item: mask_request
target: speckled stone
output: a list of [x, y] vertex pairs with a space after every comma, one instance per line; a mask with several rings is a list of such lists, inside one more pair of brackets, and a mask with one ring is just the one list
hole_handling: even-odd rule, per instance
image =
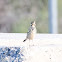
[[23, 51], [23, 47], [1, 47], [0, 50], [0, 62], [21, 62], [25, 59], [23, 57], [24, 55], [22, 49]]

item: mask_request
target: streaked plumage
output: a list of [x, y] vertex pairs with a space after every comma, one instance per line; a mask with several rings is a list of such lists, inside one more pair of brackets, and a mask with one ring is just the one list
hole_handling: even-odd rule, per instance
[[23, 42], [25, 42], [27, 39], [32, 40], [34, 39], [36, 32], [36, 24], [34, 20], [33, 23], [32, 21], [29, 29], [30, 30], [28, 30], [26, 38]]

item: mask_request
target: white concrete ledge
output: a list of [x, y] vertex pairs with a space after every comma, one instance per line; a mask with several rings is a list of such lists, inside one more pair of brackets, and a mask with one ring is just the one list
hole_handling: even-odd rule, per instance
[[[27, 40], [24, 44], [23, 40], [25, 39], [26, 35], [26, 33], [3, 33], [5, 34], [1, 33], [0, 34], [0, 46], [25, 46], [29, 44], [29, 40]], [[36, 45], [39, 46], [48, 45], [52, 45], [50, 46], [55, 45], [53, 44], [60, 46], [58, 45], [62, 45], [62, 34], [37, 34], [33, 41], [30, 41], [31, 44], [34, 44], [35, 47]]]
[[[26, 33], [0, 33], [0, 39], [24, 39], [26, 37]], [[60, 38], [62, 38], [62, 34], [44, 34], [38, 33], [35, 38], [36, 39], [43, 39], [43, 38], [47, 39], [45, 38], [49, 39], [53, 38], [53, 39], [57, 38], [55, 39]]]
[[[30, 44], [29, 42], [29, 40], [28, 40], [25, 42], [22, 41], [25, 39], [26, 34], [22, 33], [18, 33], [20, 34], [16, 33], [17, 34], [14, 33], [12, 34], [11, 32], [10, 34], [6, 33], [5, 34], [1, 33], [0, 36], [0, 47], [6, 47], [4, 46], [9, 47], [24, 47], [25, 53], [24, 51], [25, 59], [23, 62], [62, 62], [62, 34], [37, 34], [33, 41], [30, 41]], [[29, 47], [29, 43], [30, 45]]]

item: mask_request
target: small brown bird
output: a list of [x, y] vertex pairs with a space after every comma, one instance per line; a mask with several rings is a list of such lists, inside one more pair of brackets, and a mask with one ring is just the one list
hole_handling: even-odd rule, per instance
[[27, 33], [26, 39], [22, 42], [25, 42], [27, 39], [32, 40], [33, 40], [35, 36], [36, 32], [36, 25], [35, 21], [32, 21], [29, 29]]

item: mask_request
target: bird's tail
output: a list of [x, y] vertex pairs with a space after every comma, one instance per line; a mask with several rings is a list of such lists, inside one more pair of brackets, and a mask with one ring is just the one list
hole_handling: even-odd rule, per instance
[[24, 43], [27, 39], [27, 38], [23, 41]]

